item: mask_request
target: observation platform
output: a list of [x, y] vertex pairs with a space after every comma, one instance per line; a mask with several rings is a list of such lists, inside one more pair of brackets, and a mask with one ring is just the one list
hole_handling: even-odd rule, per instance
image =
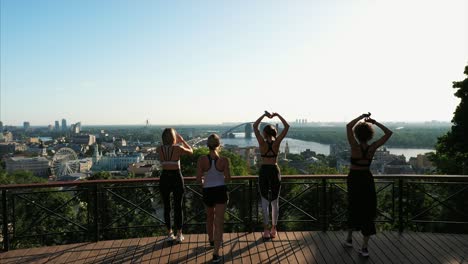
[[[276, 239], [264, 241], [261, 236], [262, 218], [256, 176], [234, 176], [227, 185], [231, 196], [226, 209], [224, 242], [221, 252], [223, 263], [418, 263], [468, 263], [468, 213], [466, 209], [468, 198], [468, 175], [378, 175], [374, 177], [378, 202], [376, 223], [379, 230], [384, 230], [371, 239], [369, 247], [371, 257], [361, 258], [356, 251], [360, 248], [361, 234], [355, 233], [354, 248], [344, 248], [342, 244], [345, 234], [347, 207], [346, 175], [292, 175], [282, 177], [282, 187], [280, 199], [279, 235]], [[211, 263], [212, 254], [205, 231], [205, 210], [202, 199], [202, 189], [193, 177], [185, 177], [184, 219], [185, 241], [181, 244], [168, 243], [162, 235], [165, 231], [158, 178], [106, 180], [94, 180], [75, 182], [54, 182], [42, 184], [22, 184], [0, 185], [0, 264], [7, 263]]]
[[[272, 240], [263, 240], [260, 232], [248, 233], [224, 233], [224, 244], [220, 253], [223, 259], [221, 263], [422, 263], [468, 263], [468, 234], [454, 234], [411, 232], [400, 233], [393, 231], [379, 233], [371, 239], [369, 247], [371, 256], [367, 258], [360, 257], [357, 251], [361, 242], [361, 236], [358, 232], [354, 234], [354, 248], [344, 248], [341, 243], [346, 235], [344, 231], [297, 231], [293, 232], [279, 232], [278, 237]], [[165, 241], [165, 237], [151, 237], [102, 241], [91, 243], [84, 243], [14, 250], [0, 253], [0, 263], [174, 263], [211, 263], [212, 249], [209, 245], [205, 234], [186, 234], [184, 243], [178, 244]]]

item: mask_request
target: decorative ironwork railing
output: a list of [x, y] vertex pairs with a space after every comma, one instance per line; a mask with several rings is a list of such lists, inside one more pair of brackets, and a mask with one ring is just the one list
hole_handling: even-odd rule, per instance
[[[44, 184], [1, 185], [0, 221], [2, 232], [0, 239], [4, 250], [41, 245], [49, 245], [133, 237], [160, 235], [165, 233], [162, 204], [159, 189], [159, 178], [143, 178], [137, 179], [102, 180], [71, 182], [55, 182]], [[379, 175], [375, 177], [378, 202], [378, 215], [376, 221], [381, 229], [397, 229], [402, 232], [406, 229], [421, 231], [435, 231], [468, 233], [468, 176], [416, 175]], [[279, 226], [280, 230], [318, 230], [341, 229], [346, 227], [347, 205], [346, 175], [293, 175], [282, 177]], [[226, 210], [225, 219], [225, 232], [250, 231], [261, 229], [262, 217], [256, 176], [234, 176], [228, 186], [230, 197]], [[185, 177], [186, 189], [184, 200], [184, 231], [189, 232], [205, 232], [205, 210], [202, 199], [202, 190], [193, 177]]]

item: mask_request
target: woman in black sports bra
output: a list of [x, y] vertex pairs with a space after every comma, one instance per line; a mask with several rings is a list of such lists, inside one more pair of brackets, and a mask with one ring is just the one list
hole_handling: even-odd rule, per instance
[[[164, 218], [168, 233], [168, 239], [182, 242], [184, 238], [182, 231], [183, 220], [182, 207], [184, 191], [184, 183], [182, 174], [180, 168], [180, 156], [190, 154], [194, 153], [190, 145], [172, 128], [165, 128], [162, 134], [162, 140], [163, 144], [156, 149], [162, 166], [162, 171], [159, 184], [161, 196], [164, 206]], [[170, 196], [171, 192], [173, 193], [174, 219], [174, 226], [177, 231], [177, 237], [175, 237], [172, 228], [170, 216], [171, 209]]]
[[[261, 197], [263, 216], [263, 220], [264, 228], [263, 237], [267, 239], [276, 237], [277, 233], [277, 223], [279, 211], [279, 196], [281, 184], [281, 177], [279, 168], [277, 164], [277, 157], [279, 152], [280, 144], [286, 135], [289, 129], [289, 125], [283, 117], [277, 113], [270, 114], [266, 110], [265, 113], [257, 119], [253, 126], [256, 137], [259, 144], [262, 160], [262, 165], [259, 171], [259, 177], [258, 184]], [[260, 133], [259, 128], [261, 121], [264, 117], [272, 118], [276, 116], [279, 118], [283, 124], [284, 128], [278, 137], [276, 127], [270, 125], [265, 126], [263, 130], [263, 137]], [[269, 219], [269, 208], [270, 202], [272, 207], [272, 226], [270, 231], [268, 227]], [[268, 197], [269, 190], [271, 190], [271, 198]]]
[[[348, 224], [349, 229], [347, 238], [345, 242], [345, 246], [352, 247], [352, 230], [360, 230], [364, 236], [362, 247], [360, 254], [366, 257], [370, 255], [367, 248], [370, 235], [374, 235], [376, 232], [374, 221], [376, 216], [377, 206], [375, 187], [373, 176], [369, 168], [371, 164], [375, 151], [387, 141], [391, 137], [392, 133], [388, 128], [376, 121], [370, 118], [370, 113], [363, 114], [347, 124], [347, 137], [351, 148], [350, 171], [347, 178], [348, 198]], [[372, 124], [383, 130], [384, 134], [381, 138], [369, 145], [368, 142], [372, 139], [374, 132]], [[363, 119], [363, 122], [358, 122]]]

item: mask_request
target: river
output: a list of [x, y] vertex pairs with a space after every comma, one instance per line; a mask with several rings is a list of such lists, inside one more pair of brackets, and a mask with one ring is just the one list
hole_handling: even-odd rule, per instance
[[[287, 141], [291, 153], [299, 153], [309, 149], [319, 154], [330, 155], [330, 145], [326, 144], [289, 138], [286, 137], [280, 147], [280, 151], [284, 152], [284, 149]], [[236, 145], [240, 147], [254, 146], [258, 145], [257, 141], [254, 135], [249, 139], [244, 137], [244, 133], [234, 133], [236, 138], [222, 138], [222, 144]], [[410, 157], [415, 157], [419, 154], [423, 154], [429, 152], [434, 152], [434, 149], [404, 148], [386, 148], [390, 153], [396, 155], [404, 155], [408, 161]]]

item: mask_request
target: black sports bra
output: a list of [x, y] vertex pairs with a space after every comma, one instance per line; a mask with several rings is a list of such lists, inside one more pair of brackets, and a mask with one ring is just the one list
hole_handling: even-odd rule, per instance
[[369, 146], [366, 147], [368, 148], [364, 148], [360, 145], [362, 155], [361, 158], [355, 158], [351, 157], [350, 159], [350, 163], [353, 165], [360, 167], [370, 167], [370, 166], [372, 162], [372, 158], [368, 158], [367, 156], [369, 148]]
[[270, 158], [275, 158], [279, 155], [273, 151], [273, 145], [274, 141], [270, 142], [266, 141], [266, 142], [268, 145], [268, 149], [266, 153], [261, 155], [261, 157]]
[[172, 160], [173, 155], [173, 151], [174, 151], [172, 146], [164, 145], [162, 146], [161, 147], [161, 152], [162, 156], [161, 163], [164, 165], [178, 165], [180, 164], [180, 160]]

